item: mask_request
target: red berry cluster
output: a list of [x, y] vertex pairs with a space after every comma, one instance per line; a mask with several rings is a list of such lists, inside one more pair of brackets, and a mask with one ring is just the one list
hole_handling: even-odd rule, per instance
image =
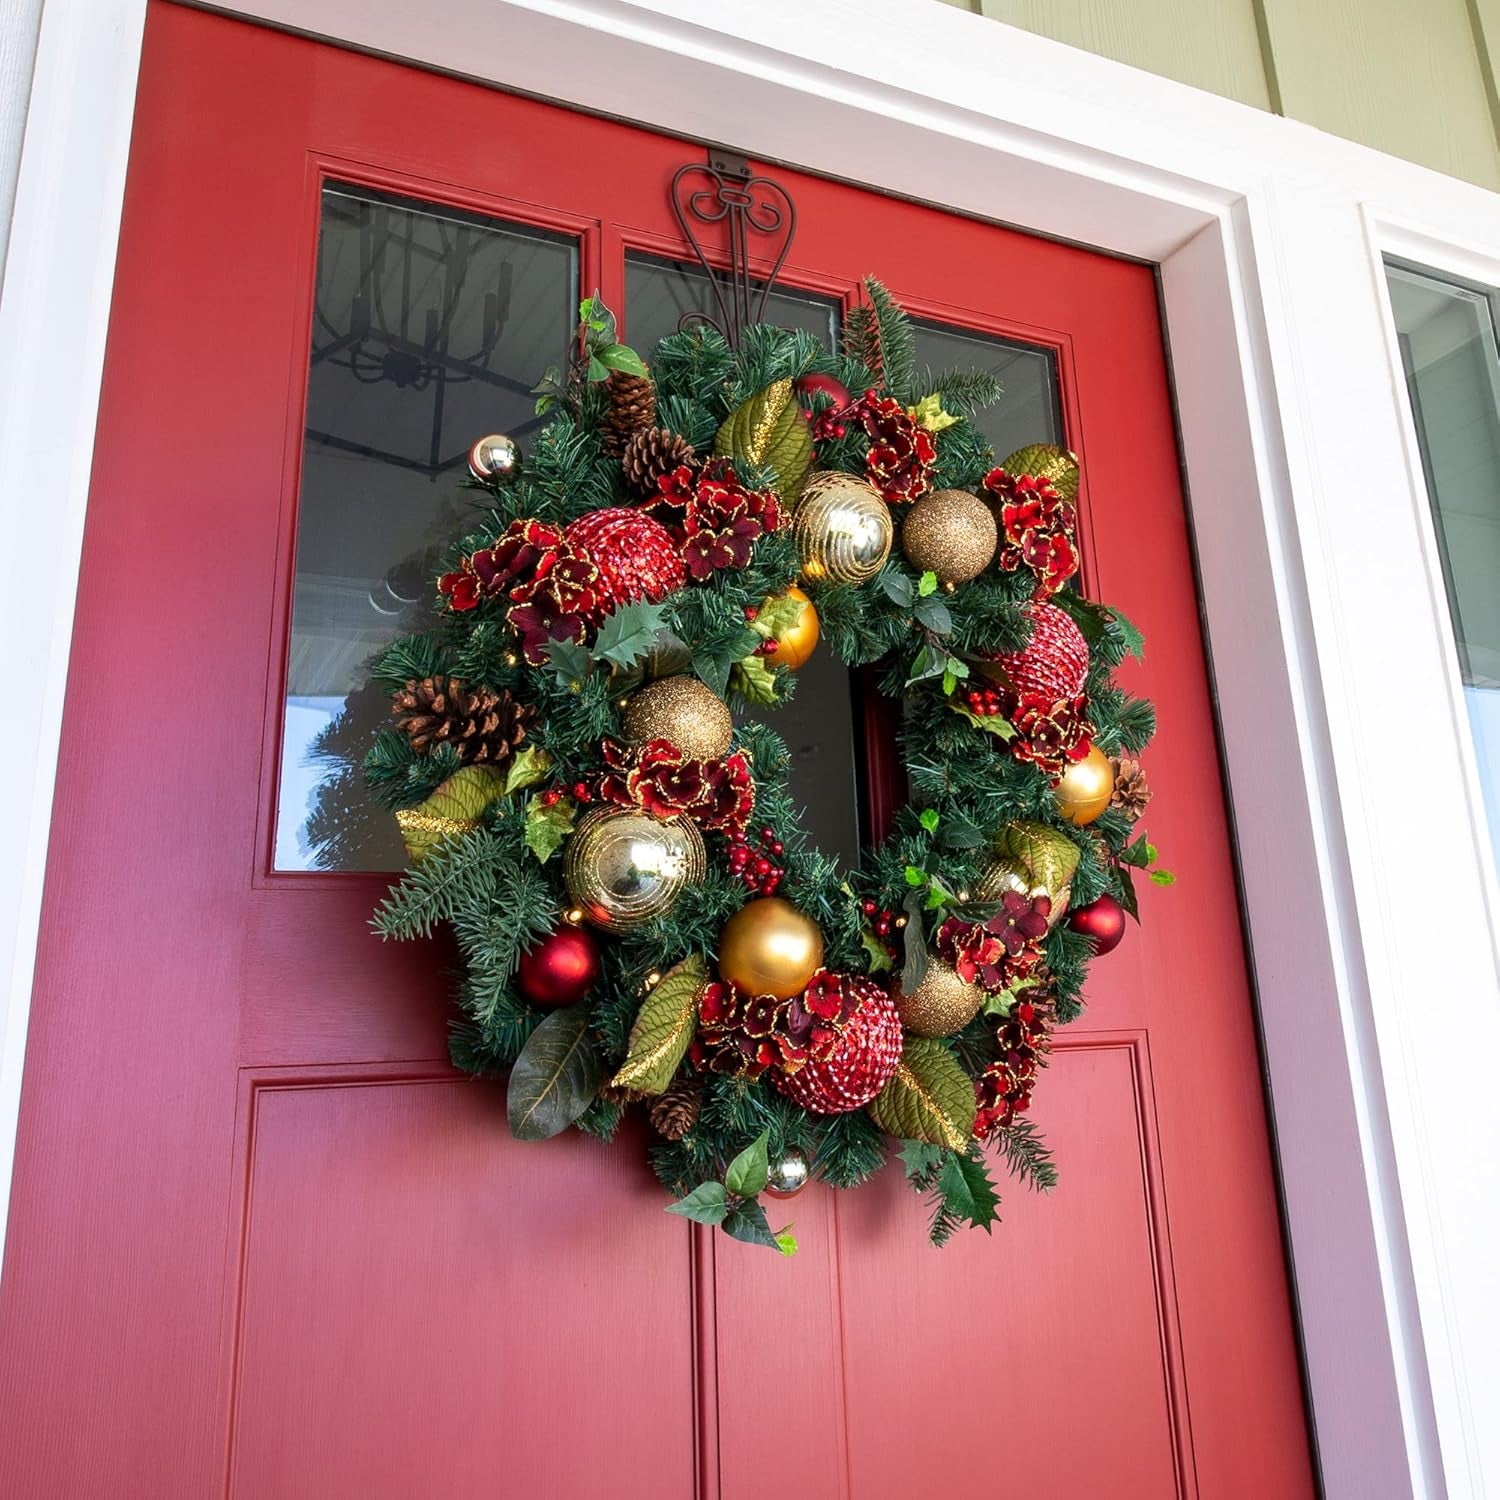
[[900, 924], [897, 913], [891, 909], [882, 907], [873, 899], [865, 898], [860, 904], [867, 928], [882, 942], [893, 959], [898, 955], [898, 939], [894, 936]]
[[749, 889], [762, 896], [775, 895], [785, 872], [775, 861], [784, 854], [784, 844], [776, 838], [774, 830], [768, 826], [761, 829], [756, 848], [752, 848], [745, 833], [741, 831], [731, 835], [728, 860], [732, 873], [736, 874]]
[[1003, 713], [1003, 700], [999, 691], [994, 685], [985, 684], [969, 686], [965, 691], [964, 697], [970, 712], [981, 717], [998, 716]]
[[[752, 654], [764, 656], [773, 655], [779, 648], [779, 642], [774, 638], [763, 638]], [[759, 614], [759, 609], [754, 606], [746, 606], [744, 610], [744, 616], [748, 624], [753, 622]]]

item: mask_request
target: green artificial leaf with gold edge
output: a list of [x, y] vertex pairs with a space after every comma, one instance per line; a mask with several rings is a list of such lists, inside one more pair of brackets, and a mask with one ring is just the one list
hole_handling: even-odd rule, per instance
[[698, 1002], [704, 986], [706, 970], [703, 958], [694, 953], [669, 969], [645, 998], [630, 1033], [626, 1059], [612, 1080], [612, 1087], [656, 1095], [669, 1085], [696, 1031]]
[[509, 795], [537, 784], [544, 780], [552, 764], [551, 756], [544, 750], [533, 746], [519, 752], [511, 760], [504, 779], [504, 794]]
[[950, 699], [946, 704], [949, 709], [980, 729], [1004, 741], [1014, 739], [1015, 731], [1012, 725], [1000, 715], [979, 715], [972, 712], [966, 705]]
[[775, 640], [797, 626], [807, 602], [793, 597], [789, 592], [768, 597], [761, 606], [750, 628], [764, 640]]
[[1080, 468], [1076, 456], [1054, 445], [1032, 444], [1015, 451], [1002, 460], [1001, 467], [1010, 475], [1026, 474], [1049, 480], [1059, 495], [1066, 501], [1075, 501], [1079, 490]]
[[733, 664], [729, 677], [729, 688], [741, 694], [748, 702], [763, 706], [773, 706], [778, 700], [775, 674], [762, 657], [751, 655]]
[[545, 864], [561, 847], [573, 829], [577, 811], [576, 806], [570, 799], [562, 798], [550, 806], [544, 805], [541, 799], [533, 797], [527, 807], [524, 834], [525, 845], [541, 864]]
[[777, 477], [777, 492], [786, 505], [792, 505], [800, 494], [815, 457], [810, 424], [794, 397], [791, 379], [781, 379], [746, 400], [722, 423], [715, 437], [715, 455], [745, 460], [773, 470]]
[[507, 1097], [508, 1120], [513, 1136], [523, 1141], [538, 1141], [560, 1134], [582, 1116], [597, 1096], [604, 1079], [604, 1068], [588, 1029], [589, 1013], [587, 1005], [577, 1005], [553, 1011], [535, 1028], [512, 1067]]
[[443, 781], [429, 797], [415, 807], [398, 811], [396, 817], [408, 858], [413, 864], [425, 857], [441, 840], [470, 832], [477, 828], [483, 811], [507, 792], [506, 772], [493, 766], [465, 766]]
[[965, 1150], [977, 1112], [973, 1084], [960, 1065], [939, 1041], [908, 1036], [894, 1076], [867, 1109], [885, 1132], [902, 1139], [930, 1142], [957, 1151]]
[[999, 850], [1014, 859], [1029, 873], [1033, 881], [1055, 896], [1071, 881], [1080, 860], [1080, 849], [1066, 835], [1048, 825], [1037, 822], [1017, 821], [1007, 826], [998, 840]]

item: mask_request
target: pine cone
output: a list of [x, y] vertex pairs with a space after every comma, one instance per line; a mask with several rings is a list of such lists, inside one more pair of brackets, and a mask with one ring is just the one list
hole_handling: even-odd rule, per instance
[[536, 716], [534, 710], [517, 702], [509, 692], [496, 693], [486, 688], [469, 689], [461, 679], [439, 676], [410, 681], [393, 696], [393, 713], [400, 728], [410, 737], [413, 748], [422, 754], [443, 743], [451, 743], [465, 762], [480, 764], [503, 764], [523, 741]]
[[1115, 782], [1109, 807], [1125, 812], [1132, 820], [1138, 819], [1144, 812], [1151, 797], [1151, 792], [1138, 762], [1123, 757], [1112, 760]]
[[656, 410], [656, 388], [650, 376], [637, 376], [614, 370], [607, 379], [608, 406], [600, 425], [603, 451], [613, 457], [621, 454], [633, 433], [654, 426]]
[[679, 1141], [697, 1124], [702, 1102], [701, 1086], [696, 1079], [680, 1078], [669, 1085], [665, 1091], [652, 1101], [649, 1112], [652, 1125], [666, 1140]]
[[691, 444], [678, 434], [668, 429], [649, 426], [635, 432], [626, 443], [621, 458], [623, 474], [628, 484], [643, 496], [656, 494], [658, 478], [682, 465], [693, 463], [695, 455]]

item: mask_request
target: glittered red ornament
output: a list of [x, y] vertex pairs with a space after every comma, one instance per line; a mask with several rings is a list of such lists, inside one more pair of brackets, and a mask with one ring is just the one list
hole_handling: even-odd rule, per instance
[[986, 676], [995, 676], [1021, 694], [1033, 694], [1052, 703], [1082, 695], [1089, 665], [1088, 645], [1078, 626], [1066, 612], [1054, 604], [1037, 601], [1023, 605], [1022, 613], [1032, 629], [1027, 642], [1020, 650], [1001, 654], [980, 668]]
[[836, 978], [856, 1004], [831, 1050], [824, 1057], [814, 1059], [794, 1073], [772, 1073], [776, 1088], [803, 1108], [814, 1114], [838, 1114], [861, 1108], [879, 1094], [895, 1073], [902, 1051], [902, 1027], [896, 1007], [884, 989], [865, 976], [821, 976], [825, 983]]
[[594, 937], [581, 926], [564, 925], [542, 939], [520, 957], [517, 978], [522, 995], [533, 1004], [548, 1007], [568, 1006], [582, 999], [598, 979], [600, 972], [600, 956]]
[[618, 507], [589, 512], [570, 523], [565, 530], [566, 540], [593, 562], [600, 572], [600, 585], [610, 608], [644, 600], [654, 602], [686, 584], [687, 574], [680, 550], [665, 526], [651, 516], [633, 508]]
[[1068, 928], [1092, 938], [1095, 955], [1103, 955], [1113, 950], [1123, 938], [1125, 927], [1125, 913], [1119, 902], [1112, 896], [1106, 893], [1087, 905], [1073, 909], [1066, 918]]

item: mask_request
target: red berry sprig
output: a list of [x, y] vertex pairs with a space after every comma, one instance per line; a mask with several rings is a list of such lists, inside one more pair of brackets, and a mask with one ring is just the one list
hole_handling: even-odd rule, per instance
[[1000, 716], [1003, 712], [1003, 701], [999, 690], [991, 684], [967, 686], [964, 693], [965, 702], [971, 713], [981, 717]]
[[745, 833], [739, 832], [731, 835], [728, 861], [730, 868], [751, 891], [763, 896], [775, 894], [784, 876], [784, 871], [775, 861], [784, 854], [784, 845], [775, 835], [774, 829], [767, 827], [761, 829], [756, 846], [752, 848]]
[[884, 945], [893, 960], [898, 957], [900, 940], [896, 935], [906, 924], [906, 917], [889, 908], [881, 907], [874, 899], [866, 898], [861, 902], [861, 911], [865, 919], [866, 929]]

